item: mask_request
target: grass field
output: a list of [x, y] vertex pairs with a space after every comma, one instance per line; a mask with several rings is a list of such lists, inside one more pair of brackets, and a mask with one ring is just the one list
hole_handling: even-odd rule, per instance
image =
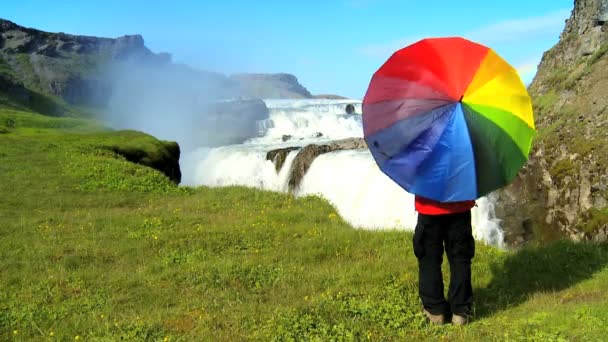
[[411, 233], [396, 230], [376, 231], [355, 230], [342, 220], [328, 203], [316, 197], [301, 198], [243, 188], [178, 188], [157, 170], [128, 162], [110, 147], [138, 148], [153, 154], [161, 147], [154, 138], [135, 132], [108, 132], [92, 121], [49, 117], [0, 108], [0, 340], [14, 341], [112, 341], [116, 340], [185, 341], [205, 340], [348, 341], [354, 340], [391, 341], [411, 340], [488, 341], [592, 341], [608, 340], [608, 244], [560, 242], [516, 251], [503, 251], [478, 244], [473, 269], [475, 300], [475, 322], [465, 327], [427, 325], [421, 312], [417, 291], [417, 265], [411, 246]]

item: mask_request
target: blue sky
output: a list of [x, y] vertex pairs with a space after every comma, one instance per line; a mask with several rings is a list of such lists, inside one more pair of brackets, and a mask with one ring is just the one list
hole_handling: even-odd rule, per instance
[[173, 1], [84, 0], [74, 1], [19, 0], [0, 2], [0, 17], [24, 26], [55, 32], [111, 37], [137, 33], [143, 35], [147, 46], [153, 51], [171, 53], [175, 62], [185, 63], [201, 69], [216, 71], [228, 74], [242, 72], [285, 72], [294, 74], [313, 94], [330, 93], [355, 98], [363, 97], [373, 73], [394, 51], [422, 38], [440, 36], [461, 36], [490, 46], [519, 70], [525, 83], [530, 81], [544, 52], [556, 43], [573, 6], [573, 0], [517, 0], [494, 2], [485, 0], [469, 1], [374, 0], [242, 1], [229, 0]]

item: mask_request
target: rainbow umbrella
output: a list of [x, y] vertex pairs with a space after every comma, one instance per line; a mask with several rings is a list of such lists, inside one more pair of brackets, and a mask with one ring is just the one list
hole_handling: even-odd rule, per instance
[[491, 49], [462, 38], [433, 38], [419, 41], [394, 53], [374, 74], [363, 102], [363, 122], [364, 136], [370, 150], [381, 170], [408, 192], [443, 202], [474, 200], [511, 182], [527, 159], [535, 132], [531, 100], [516, 70]]

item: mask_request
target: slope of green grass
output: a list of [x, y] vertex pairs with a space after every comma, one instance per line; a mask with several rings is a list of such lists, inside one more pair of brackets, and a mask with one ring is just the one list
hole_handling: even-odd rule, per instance
[[86, 120], [49, 118], [30, 113], [0, 109], [0, 170], [0, 340], [80, 340], [103, 341], [118, 340], [183, 341], [206, 340], [348, 341], [353, 340], [393, 341], [408, 340], [530, 340], [534, 341], [601, 340], [608, 336], [608, 246], [604, 244], [578, 244], [566, 241], [510, 253], [479, 244], [473, 266], [476, 320], [467, 327], [431, 326], [424, 321], [417, 295], [417, 268], [409, 232], [355, 230], [338, 217], [333, 207], [317, 197], [296, 198], [292, 196], [237, 187], [188, 189], [176, 187], [161, 172], [129, 162], [109, 147], [136, 148], [154, 151], [157, 141], [141, 133], [101, 131], [95, 123]]
[[0, 75], [4, 75], [10, 78], [14, 77], [14, 71], [10, 65], [0, 56]]

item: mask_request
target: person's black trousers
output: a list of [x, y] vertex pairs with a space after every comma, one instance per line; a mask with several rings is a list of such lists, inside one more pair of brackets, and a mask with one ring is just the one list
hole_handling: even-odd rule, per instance
[[[446, 314], [471, 315], [473, 299], [471, 280], [471, 261], [475, 253], [475, 242], [472, 235], [471, 218], [471, 210], [462, 213], [439, 215], [432, 215], [418, 214], [418, 221], [413, 238], [414, 252], [418, 260], [419, 268], [419, 294], [425, 309], [433, 314]], [[450, 280], [447, 302], [444, 296], [444, 288], [441, 270], [444, 248], [447, 255], [450, 267]]]

